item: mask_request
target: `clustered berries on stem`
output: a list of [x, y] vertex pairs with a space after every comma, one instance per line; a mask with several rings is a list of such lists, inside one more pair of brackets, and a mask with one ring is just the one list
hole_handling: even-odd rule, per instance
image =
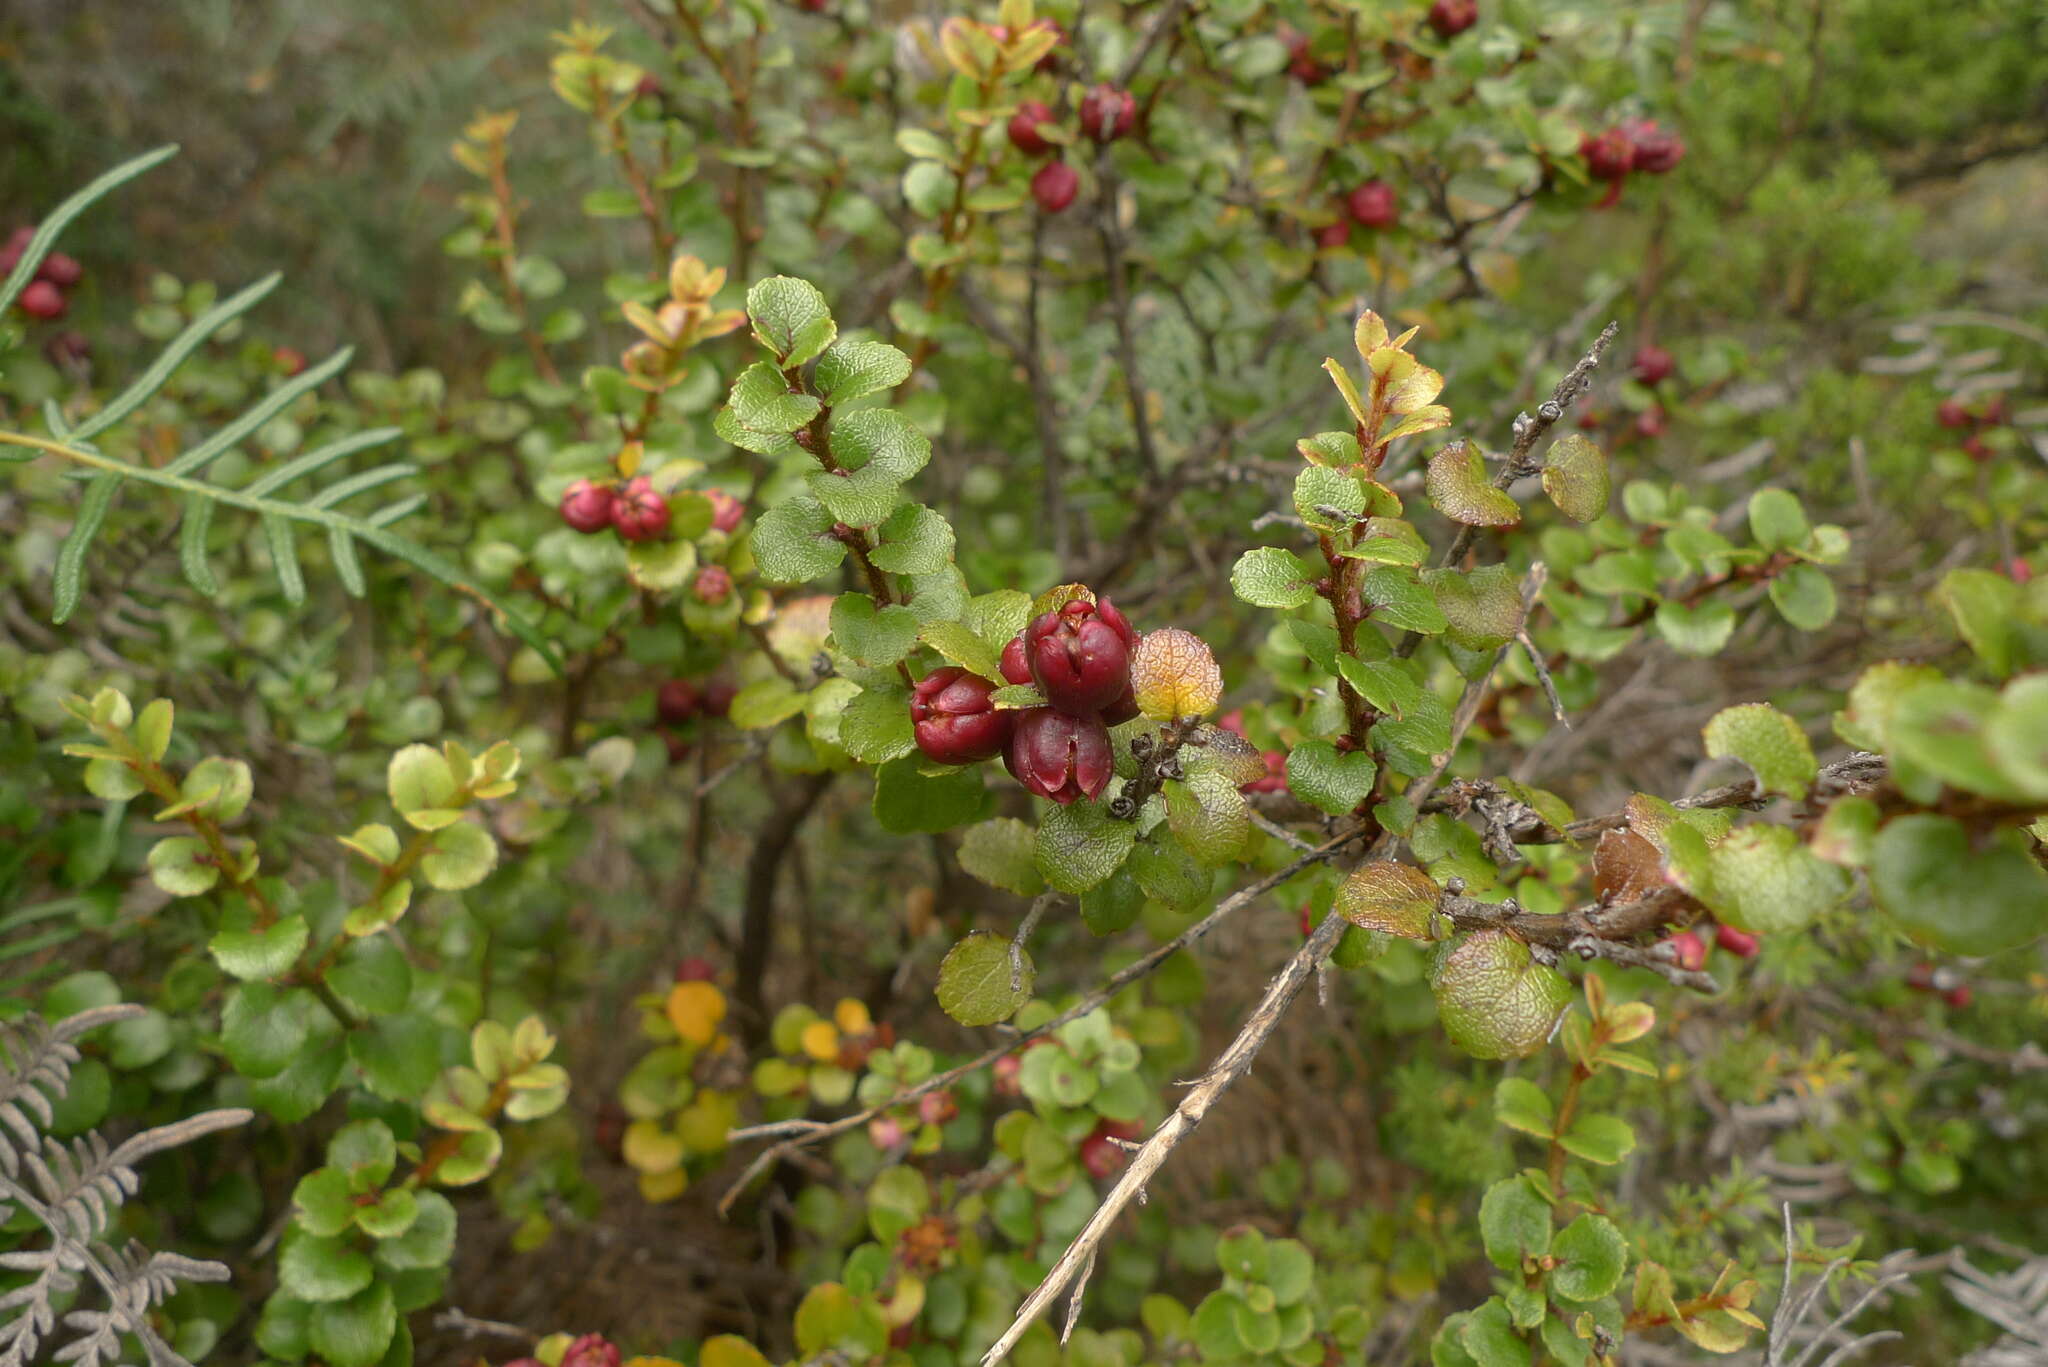
[[1580, 151], [1591, 179], [1609, 183], [1605, 196], [1593, 207], [1606, 209], [1618, 201], [1624, 180], [1632, 173], [1662, 175], [1674, 169], [1684, 155], [1684, 144], [1678, 134], [1664, 129], [1654, 120], [1633, 120], [1581, 138]]
[[1108, 727], [1138, 716], [1129, 665], [1139, 635], [1109, 600], [1082, 596], [1037, 616], [1001, 653], [1001, 671], [1007, 684], [1037, 686], [1046, 705], [1019, 709], [998, 708], [992, 696], [1001, 685], [952, 665], [935, 671], [915, 686], [910, 704], [915, 742], [927, 759], [946, 764], [971, 763], [1001, 755], [1010, 774], [1029, 791], [1063, 805], [1081, 798], [1097, 798], [1115, 772]]
[[[63, 317], [70, 305], [66, 292], [83, 279], [83, 268], [74, 258], [60, 253], [50, 253], [39, 263], [35, 277], [24, 289], [16, 301], [16, 307], [25, 314], [43, 321], [54, 321]], [[35, 225], [16, 227], [0, 251], [0, 279], [12, 272], [35, 235]]]
[[1992, 447], [1984, 441], [1979, 429], [1995, 428], [2004, 424], [2009, 416], [2003, 396], [1992, 396], [1981, 409], [1971, 410], [1961, 400], [1952, 397], [1941, 402], [1936, 409], [1937, 422], [1945, 429], [1969, 431], [1959, 445], [1963, 453], [1979, 463], [1989, 460], [1994, 453]]
[[[1022, 101], [1007, 123], [1007, 135], [1012, 145], [1026, 157], [1053, 157], [1035, 172], [1030, 181], [1031, 196], [1042, 213], [1060, 213], [1072, 204], [1081, 186], [1078, 172], [1058, 156], [1065, 136], [1047, 137], [1046, 129], [1059, 127], [1058, 114], [1042, 100]], [[1135, 127], [1138, 103], [1130, 92], [1104, 82], [1088, 89], [1080, 101], [1078, 115], [1081, 132], [1101, 145], [1129, 135]]]

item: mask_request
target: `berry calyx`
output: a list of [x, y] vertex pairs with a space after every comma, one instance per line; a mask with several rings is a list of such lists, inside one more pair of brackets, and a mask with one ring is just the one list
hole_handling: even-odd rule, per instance
[[558, 510], [563, 522], [577, 532], [588, 535], [602, 531], [612, 524], [616, 495], [613, 489], [586, 479], [580, 479], [572, 483], [562, 496]]
[[1113, 1141], [1118, 1139], [1135, 1141], [1143, 1135], [1136, 1125], [1102, 1118], [1079, 1145], [1079, 1156], [1083, 1166], [1095, 1178], [1104, 1179], [1119, 1171], [1128, 1160], [1128, 1152]]
[[708, 605], [715, 605], [723, 602], [730, 596], [733, 589], [733, 582], [729, 571], [723, 565], [708, 565], [699, 570], [692, 584], [691, 593], [698, 601]]
[[656, 712], [661, 721], [672, 724], [680, 724], [696, 716], [702, 704], [702, 694], [693, 682], [683, 679], [671, 679], [661, 685], [656, 694]]
[[1675, 369], [1675, 360], [1669, 351], [1654, 344], [1645, 343], [1635, 351], [1632, 361], [1632, 373], [1637, 380], [1646, 385], [1653, 387], [1669, 377]]
[[1010, 143], [1025, 155], [1034, 157], [1047, 155], [1054, 150], [1054, 145], [1039, 134], [1039, 125], [1055, 123], [1055, 116], [1050, 107], [1041, 101], [1026, 101], [1020, 105], [1008, 122], [1007, 131]]
[[1721, 923], [1716, 930], [1716, 942], [1719, 948], [1739, 958], [1748, 959], [1756, 956], [1760, 948], [1760, 938]]
[[939, 764], [962, 765], [996, 757], [1010, 740], [1015, 712], [997, 709], [990, 698], [997, 685], [958, 667], [947, 667], [933, 671], [916, 685], [909, 704], [916, 744], [925, 757]]
[[1077, 195], [1080, 183], [1078, 173], [1063, 161], [1050, 161], [1033, 175], [1030, 184], [1032, 197], [1040, 210], [1049, 214], [1061, 212], [1071, 204]]
[[1349, 193], [1345, 204], [1352, 218], [1362, 226], [1373, 229], [1384, 229], [1394, 226], [1398, 216], [1397, 198], [1393, 187], [1383, 180], [1375, 179], [1358, 186]]
[[1040, 614], [1023, 632], [1024, 654], [1032, 678], [1053, 708], [1074, 715], [1093, 715], [1119, 702], [1130, 689], [1130, 650], [1136, 643], [1136, 632], [1107, 599], [1091, 602], [1076, 599], [1055, 611]]
[[1115, 771], [1108, 729], [1098, 716], [1076, 716], [1047, 707], [1027, 709], [1018, 715], [1004, 757], [1009, 772], [1029, 791], [1065, 806], [1080, 797], [1095, 798], [1106, 788]]
[[1129, 135], [1135, 126], [1137, 107], [1135, 97], [1128, 91], [1107, 83], [1102, 83], [1090, 88], [1080, 102], [1080, 119], [1082, 131], [1096, 142], [1105, 144]]
[[62, 317], [67, 309], [67, 303], [60, 288], [49, 281], [38, 279], [29, 284], [18, 297], [17, 306], [23, 312], [33, 317], [47, 321]]
[[667, 532], [670, 519], [670, 511], [666, 499], [654, 489], [648, 476], [639, 476], [630, 480], [616, 496], [612, 509], [612, 522], [621, 537], [631, 543], [657, 539]]
[[1476, 0], [1435, 0], [1428, 12], [1428, 23], [1438, 37], [1447, 40], [1453, 38], [1471, 28], [1478, 21], [1478, 8]]

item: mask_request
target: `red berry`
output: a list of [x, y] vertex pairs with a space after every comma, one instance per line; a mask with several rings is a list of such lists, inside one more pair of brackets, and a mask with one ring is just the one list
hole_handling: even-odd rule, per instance
[[1981, 415], [1976, 420], [1992, 426], [2002, 425], [2007, 419], [2009, 413], [2004, 395], [1997, 395], [1988, 401]]
[[1632, 167], [1635, 151], [1634, 145], [1626, 131], [1616, 126], [1596, 136], [1590, 134], [1583, 137], [1579, 149], [1587, 164], [1588, 173], [1593, 180], [1618, 182], [1626, 176]]
[[1666, 174], [1677, 165], [1684, 155], [1684, 144], [1677, 134], [1663, 130], [1654, 120], [1637, 120], [1624, 125], [1622, 130], [1630, 146], [1629, 169], [1650, 174]]
[[1654, 439], [1663, 435], [1666, 429], [1666, 414], [1662, 408], [1651, 408], [1637, 415], [1634, 422], [1634, 431], [1637, 436], [1646, 439]]
[[639, 476], [630, 480], [615, 498], [612, 509], [612, 522], [622, 538], [630, 542], [648, 541], [661, 537], [668, 529], [670, 512], [666, 499], [654, 489], [648, 477]]
[[712, 529], [729, 534], [738, 527], [745, 515], [745, 505], [737, 498], [721, 490], [705, 490], [705, 496], [713, 507]]
[[285, 376], [290, 377], [298, 375], [306, 368], [307, 360], [303, 353], [292, 347], [278, 347], [273, 350], [272, 357], [273, 362]]
[[1353, 219], [1363, 226], [1374, 229], [1384, 229], [1394, 226], [1399, 213], [1394, 188], [1383, 180], [1375, 179], [1362, 184], [1351, 191], [1345, 203]]
[[1241, 738], [1247, 738], [1242, 708], [1235, 708], [1219, 717], [1216, 724], [1219, 729], [1230, 732]]
[[1312, 935], [1314, 924], [1311, 906], [1305, 902], [1299, 909], [1298, 916], [1298, 928], [1304, 939]]
[[74, 259], [62, 253], [51, 253], [39, 265], [36, 276], [38, 280], [46, 281], [61, 288], [68, 288], [78, 283], [83, 274], [81, 265]]
[[1108, 143], [1129, 135], [1134, 128], [1137, 110], [1136, 98], [1129, 91], [1104, 83], [1090, 88], [1080, 102], [1080, 120], [1082, 131], [1097, 143]]
[[699, 601], [708, 605], [723, 603], [732, 592], [733, 582], [729, 571], [723, 565], [707, 565], [699, 570], [692, 584], [692, 594]]
[[869, 1122], [868, 1131], [871, 1142], [878, 1148], [886, 1151], [895, 1147], [904, 1141], [906, 1136], [903, 1125], [892, 1116], [884, 1115], [877, 1117]]
[[1942, 428], [1959, 429], [1968, 427], [1975, 420], [1963, 403], [1952, 398], [1941, 402], [1936, 409], [1937, 421]]
[[997, 709], [989, 698], [998, 685], [955, 666], [935, 670], [916, 685], [909, 704], [916, 744], [923, 754], [936, 763], [958, 765], [989, 759], [1001, 753], [1010, 738], [1015, 712]]
[[659, 81], [652, 73], [644, 73], [637, 83], [635, 89], [635, 97], [650, 97], [659, 95], [661, 88]]
[[958, 1113], [958, 1106], [950, 1091], [944, 1089], [924, 1094], [918, 1100], [918, 1113], [920, 1121], [925, 1124], [941, 1125], [954, 1118]]
[[559, 512], [563, 522], [580, 533], [593, 534], [602, 531], [612, 523], [616, 494], [612, 488], [582, 478], [572, 483], [561, 497]]
[[1106, 788], [1115, 770], [1107, 728], [1098, 716], [1077, 717], [1048, 707], [1028, 709], [1018, 714], [1004, 758], [1009, 772], [1029, 791], [1065, 806], [1080, 797], [1095, 798]]
[[1339, 219], [1316, 230], [1314, 236], [1318, 249], [1329, 250], [1340, 249], [1348, 244], [1353, 224], [1347, 219]]
[[1960, 447], [1964, 453], [1980, 463], [1989, 460], [1993, 453], [1990, 447], [1978, 436], [1972, 435], [1963, 440]]
[[558, 1367], [621, 1367], [621, 1354], [619, 1348], [600, 1335], [588, 1334], [573, 1340], [563, 1354]]
[[1581, 412], [1576, 420], [1576, 425], [1582, 430], [1595, 430], [1602, 426], [1605, 420], [1605, 416], [1600, 410], [1593, 408], [1588, 408]]
[[1136, 632], [1106, 598], [1095, 603], [1075, 599], [1057, 610], [1041, 614], [1023, 632], [1024, 653], [1032, 678], [1053, 708], [1075, 715], [1092, 715], [1117, 703], [1130, 688], [1130, 650], [1136, 643]]
[[1935, 990], [1941, 972], [1932, 962], [1920, 961], [1908, 970], [1904, 978], [1906, 985], [1913, 990], [1922, 991]]
[[674, 979], [677, 983], [696, 981], [710, 981], [716, 977], [716, 965], [710, 960], [702, 956], [689, 956], [680, 961], [674, 972]]
[[733, 700], [738, 690], [730, 681], [714, 680], [705, 685], [702, 696], [703, 713], [708, 716], [722, 718], [728, 715]]
[[1973, 997], [1972, 989], [1966, 984], [1961, 984], [1950, 989], [1944, 993], [1944, 999], [1950, 1007], [1960, 1009], [1970, 1005]]
[[1007, 127], [1008, 136], [1013, 146], [1028, 156], [1044, 156], [1053, 151], [1054, 145], [1040, 135], [1038, 126], [1055, 122], [1055, 116], [1049, 106], [1040, 101], [1026, 101], [1020, 105], [1009, 121]]
[[684, 735], [676, 731], [668, 730], [661, 733], [668, 760], [671, 765], [680, 764], [687, 760], [693, 750], [691, 743]]
[[1321, 84], [1328, 76], [1327, 69], [1311, 55], [1309, 36], [1283, 26], [1281, 36], [1290, 58], [1287, 69], [1292, 76], [1303, 84], [1311, 87]]
[[1716, 928], [1716, 943], [1723, 950], [1740, 958], [1747, 959], [1755, 957], [1760, 947], [1760, 939], [1756, 936], [1723, 924]]
[[702, 697], [696, 685], [689, 680], [677, 678], [664, 682], [657, 691], [656, 708], [660, 720], [672, 724], [679, 724], [688, 721], [696, 715], [702, 703]]
[[1039, 169], [1031, 179], [1030, 186], [1033, 198], [1040, 210], [1048, 214], [1061, 212], [1073, 202], [1079, 190], [1079, 177], [1077, 172], [1063, 161], [1051, 161]]
[[1006, 644], [1001, 657], [1001, 672], [1008, 683], [1014, 685], [1025, 685], [1033, 682], [1026, 656], [1025, 636], [1021, 633]]
[[1663, 943], [1671, 947], [1674, 952], [1674, 961], [1681, 968], [1692, 971], [1703, 970], [1707, 957], [1707, 948], [1703, 940], [1694, 931], [1684, 930], [1667, 937]]
[[18, 297], [17, 306], [25, 313], [42, 320], [54, 320], [63, 316], [67, 309], [67, 303], [59, 287], [45, 280], [36, 280], [29, 284]]
[[1103, 1179], [1112, 1175], [1123, 1167], [1129, 1155], [1113, 1139], [1137, 1140], [1143, 1133], [1136, 1125], [1104, 1119], [1099, 1120], [1080, 1145], [1079, 1156], [1083, 1165], [1094, 1178]]
[[2033, 570], [2028, 561], [2022, 558], [2014, 557], [2008, 561], [2006, 568], [2007, 576], [2016, 583], [2028, 583], [2033, 576]]
[[1247, 793], [1279, 792], [1287, 790], [1286, 769], [1286, 756], [1284, 752], [1270, 750], [1261, 752], [1266, 769], [1266, 775], [1240, 786], [1240, 791]]
[[1471, 28], [1478, 21], [1478, 9], [1476, 0], [1435, 0], [1428, 13], [1428, 23], [1440, 38], [1448, 40]]
[[993, 1089], [997, 1095], [1013, 1097], [1021, 1095], [1021, 1086], [1019, 1079], [1022, 1065], [1020, 1056], [1009, 1054], [998, 1059], [992, 1067]]
[[1647, 342], [1636, 350], [1632, 363], [1633, 375], [1643, 384], [1654, 387], [1672, 374], [1676, 365], [1671, 353], [1663, 348]]

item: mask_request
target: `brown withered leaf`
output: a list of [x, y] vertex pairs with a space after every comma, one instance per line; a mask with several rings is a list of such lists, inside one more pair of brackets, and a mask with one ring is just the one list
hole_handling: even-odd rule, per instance
[[1664, 857], [1655, 845], [1640, 835], [1626, 829], [1610, 829], [1602, 833], [1594, 855], [1594, 889], [1600, 901], [1609, 905], [1636, 901], [1665, 886]]

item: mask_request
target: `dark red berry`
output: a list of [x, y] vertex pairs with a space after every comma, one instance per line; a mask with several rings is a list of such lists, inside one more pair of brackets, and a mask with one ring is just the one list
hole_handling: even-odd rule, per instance
[[1954, 986], [1944, 993], [1944, 1000], [1950, 1007], [1960, 1009], [1970, 1006], [1973, 996], [1972, 989], [1966, 984]]
[[1144, 1132], [1135, 1125], [1102, 1118], [1080, 1143], [1079, 1154], [1082, 1164], [1094, 1178], [1104, 1179], [1119, 1171], [1128, 1159], [1128, 1153], [1112, 1140], [1138, 1140]]
[[1650, 343], [1645, 343], [1636, 350], [1632, 362], [1632, 371], [1636, 379], [1647, 386], [1655, 386], [1671, 375], [1675, 367], [1674, 357], [1666, 349]]
[[1588, 431], [1595, 430], [1602, 426], [1605, 420], [1605, 416], [1599, 409], [1589, 408], [1581, 412], [1576, 420], [1576, 424], [1579, 429]]
[[732, 593], [733, 583], [730, 573], [724, 566], [715, 564], [702, 567], [694, 578], [691, 592], [697, 600], [708, 605], [714, 605], [724, 602]]
[[702, 695], [695, 683], [684, 679], [672, 679], [663, 683], [657, 691], [656, 702], [657, 714], [662, 721], [672, 724], [680, 724], [696, 716], [702, 704]]
[[714, 680], [704, 685], [702, 697], [702, 710], [705, 715], [722, 718], [727, 716], [738, 689], [730, 681]]
[[33, 317], [47, 321], [62, 317], [68, 308], [62, 291], [56, 285], [44, 280], [36, 280], [29, 284], [18, 297], [17, 304], [21, 311]]
[[1082, 797], [1095, 798], [1105, 789], [1114, 773], [1113, 755], [1107, 728], [1098, 716], [1075, 716], [1048, 708], [1032, 708], [1019, 713], [1004, 758], [1009, 772], [1029, 791], [1063, 805]]
[[1288, 72], [1306, 86], [1312, 87], [1320, 84], [1329, 76], [1325, 67], [1313, 57], [1308, 36], [1290, 28], [1283, 27], [1280, 35], [1289, 55]]
[[677, 731], [664, 731], [662, 737], [669, 762], [672, 765], [684, 763], [692, 752], [692, 746], [688, 739]]
[[74, 259], [62, 253], [51, 253], [40, 263], [36, 275], [37, 280], [46, 281], [61, 288], [68, 288], [78, 283], [83, 274], [82, 266]]
[[958, 667], [947, 667], [933, 671], [917, 684], [909, 701], [915, 741], [922, 754], [939, 764], [962, 765], [992, 758], [1001, 753], [1010, 738], [1015, 712], [997, 709], [990, 697], [998, 685]]
[[1394, 188], [1382, 180], [1375, 179], [1362, 184], [1351, 191], [1345, 203], [1353, 219], [1363, 226], [1374, 229], [1384, 229], [1393, 226], [1398, 217], [1398, 206]]
[[1079, 174], [1062, 160], [1047, 163], [1036, 172], [1030, 182], [1031, 193], [1039, 209], [1045, 213], [1059, 213], [1071, 204], [1077, 195], [1079, 187]]
[[1026, 654], [1025, 636], [1021, 633], [1006, 644], [1001, 656], [1001, 672], [1008, 683], [1014, 685], [1025, 685], [1033, 682]]
[[573, 482], [563, 494], [559, 506], [560, 517], [569, 527], [583, 534], [592, 534], [602, 531], [612, 524], [616, 493], [609, 487], [584, 479]]
[[1619, 182], [1632, 168], [1635, 151], [1634, 145], [1628, 133], [1620, 127], [1613, 127], [1597, 135], [1584, 135], [1580, 145], [1580, 153], [1586, 162], [1589, 176], [1594, 180]]
[[1964, 404], [1956, 399], [1948, 399], [1941, 402], [1936, 409], [1937, 421], [1942, 428], [1959, 429], [1969, 427], [1974, 419]]
[[1722, 923], [1716, 930], [1716, 944], [1723, 950], [1740, 958], [1747, 959], [1755, 957], [1760, 950], [1760, 939], [1756, 936], [1739, 930]]
[[1066, 39], [1065, 30], [1055, 21], [1048, 18], [1035, 19], [1026, 29], [1026, 33], [1035, 30], [1049, 30], [1054, 36], [1054, 46], [1035, 64], [1034, 71], [1047, 72], [1057, 69], [1058, 61], [1057, 51]]
[[1130, 652], [1136, 641], [1136, 632], [1107, 599], [1097, 601], [1073, 600], [1056, 611], [1040, 614], [1023, 632], [1025, 658], [1033, 679], [1053, 708], [1075, 715], [1093, 715], [1119, 701], [1130, 687]]
[[1963, 440], [1961, 447], [1962, 451], [1976, 461], [1981, 463], [1990, 459], [1993, 453], [1991, 449], [1979, 436], [1971, 435]]
[[1039, 134], [1040, 125], [1056, 122], [1053, 111], [1042, 101], [1026, 101], [1020, 105], [1009, 121], [1007, 127], [1008, 136], [1013, 146], [1028, 156], [1044, 156], [1053, 151], [1054, 145]]
[[1314, 236], [1318, 249], [1331, 250], [1342, 248], [1348, 244], [1353, 224], [1347, 219], [1339, 219], [1316, 230]]
[[1675, 168], [1684, 155], [1684, 144], [1677, 134], [1663, 129], [1654, 120], [1637, 120], [1624, 125], [1622, 130], [1631, 146], [1629, 166], [1631, 170], [1652, 174], [1664, 174]]
[[1137, 103], [1131, 92], [1103, 82], [1091, 88], [1083, 95], [1080, 105], [1080, 120], [1083, 133], [1098, 143], [1108, 143], [1129, 135], [1135, 126]]
[[683, 959], [677, 966], [674, 972], [674, 979], [677, 983], [696, 981], [709, 981], [716, 977], [716, 966], [710, 959], [700, 956], [690, 956]]
[[1698, 971], [1704, 968], [1707, 956], [1707, 946], [1694, 931], [1684, 930], [1667, 937], [1664, 943], [1673, 949], [1677, 967], [1692, 971]]
[[631, 479], [615, 498], [612, 510], [612, 520], [621, 537], [631, 543], [657, 539], [666, 533], [670, 519], [670, 511], [666, 499], [654, 489], [649, 478], [641, 476]]
[[1435, 0], [1428, 11], [1428, 23], [1440, 38], [1448, 40], [1471, 28], [1478, 20], [1478, 8], [1476, 0]]
[[659, 81], [652, 73], [644, 73], [635, 86], [635, 97], [651, 97], [659, 95], [661, 88]]
[[1997, 426], [2006, 423], [2009, 414], [2006, 401], [2003, 395], [1996, 395], [1988, 401], [1981, 415], [1977, 415], [1977, 419], [1986, 425]]

